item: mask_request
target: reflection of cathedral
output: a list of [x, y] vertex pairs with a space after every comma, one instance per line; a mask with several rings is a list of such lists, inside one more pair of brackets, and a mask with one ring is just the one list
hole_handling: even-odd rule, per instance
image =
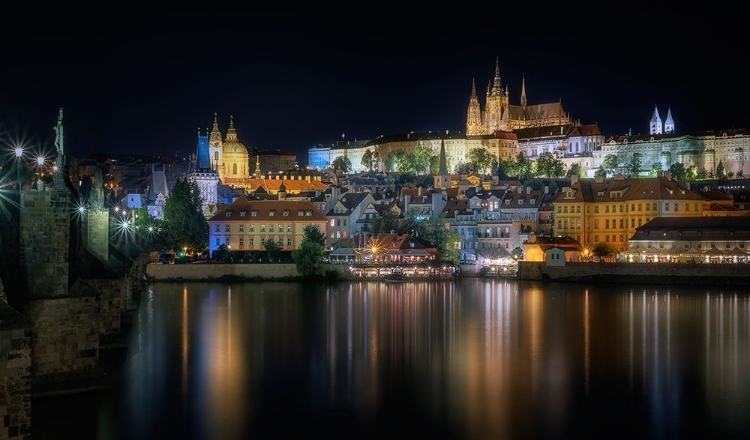
[[561, 102], [557, 102], [532, 105], [527, 104], [525, 84], [525, 78], [522, 82], [520, 101], [520, 105], [510, 105], [509, 100], [509, 91], [506, 83], [504, 90], [501, 81], [499, 63], [496, 59], [494, 82], [490, 85], [488, 81], [484, 110], [482, 109], [477, 95], [475, 82], [473, 82], [467, 115], [467, 124], [466, 133], [467, 137], [494, 134], [498, 132], [509, 132], [514, 130], [532, 127], [562, 126], [572, 123], [569, 115], [564, 111]]

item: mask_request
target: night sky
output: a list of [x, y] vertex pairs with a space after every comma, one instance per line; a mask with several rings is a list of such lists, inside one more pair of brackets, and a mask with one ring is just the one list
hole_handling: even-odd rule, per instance
[[735, 23], [741, 14], [723, 10], [721, 20], [704, 10], [672, 10], [656, 5], [629, 5], [630, 10], [596, 10], [568, 5], [557, 10], [515, 9], [497, 5], [497, 12], [475, 8], [468, 14], [446, 8], [418, 14], [404, 10], [291, 10], [284, 12], [225, 10], [183, 12], [41, 9], [17, 14], [0, 26], [0, 50], [5, 61], [0, 69], [0, 142], [26, 141], [34, 149], [52, 153], [58, 106], [65, 108], [65, 153], [83, 158], [91, 153], [167, 154], [184, 157], [195, 150], [197, 133], [211, 128], [214, 112], [218, 112], [220, 129], [225, 133], [232, 114], [240, 141], [247, 147], [295, 152], [301, 165], [307, 164], [309, 147], [344, 140], [363, 140], [391, 134], [448, 130], [465, 132], [466, 114], [473, 78], [481, 103], [498, 58], [503, 86], [509, 86], [511, 104], [518, 105], [524, 74], [529, 105], [561, 100], [565, 109], [584, 124], [597, 123], [605, 136], [646, 133], [655, 105], [664, 121], [670, 106], [678, 132], [750, 127], [748, 76], [745, 69], [748, 39], [742, 36], [743, 26]]

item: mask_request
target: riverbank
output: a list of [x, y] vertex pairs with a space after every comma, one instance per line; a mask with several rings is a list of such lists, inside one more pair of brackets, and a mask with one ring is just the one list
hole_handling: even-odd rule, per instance
[[523, 280], [585, 282], [618, 284], [622, 283], [637, 284], [671, 284], [720, 285], [746, 285], [750, 280], [750, 264], [707, 264], [685, 263], [613, 263], [591, 262], [566, 262], [564, 266], [550, 266], [543, 262], [531, 262], [519, 261], [519, 274], [518, 278]]

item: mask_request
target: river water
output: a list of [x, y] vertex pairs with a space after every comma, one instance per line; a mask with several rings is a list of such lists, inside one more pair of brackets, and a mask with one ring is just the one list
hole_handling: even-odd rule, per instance
[[246, 283], [191, 282], [150, 284], [134, 312], [129, 347], [119, 358], [104, 357], [110, 385], [106, 392], [42, 399], [32, 403], [32, 430], [34, 439], [55, 438], [97, 439], [384, 438], [504, 439], [527, 438], [750, 438], [750, 294], [742, 289], [700, 286], [593, 285], [476, 278], [465, 278], [455, 281], [383, 283], [373, 282], [318, 284], [280, 282]]

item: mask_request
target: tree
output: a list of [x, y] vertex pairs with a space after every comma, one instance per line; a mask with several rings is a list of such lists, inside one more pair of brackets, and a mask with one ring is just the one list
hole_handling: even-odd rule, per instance
[[642, 170], [642, 161], [640, 153], [633, 153], [630, 161], [628, 164], [627, 169], [630, 174], [635, 177], [639, 175]]
[[657, 161], [652, 164], [651, 174], [655, 176], [657, 176], [659, 172], [663, 171], [662, 167], [662, 163]]
[[603, 177], [603, 178], [607, 176], [607, 172], [603, 165], [600, 165], [598, 169], [595, 171], [594, 176], [597, 177]]
[[318, 272], [325, 255], [325, 237], [318, 227], [314, 225], [307, 225], [304, 229], [304, 237], [298, 249], [293, 250], [291, 257], [296, 266], [298, 272], [305, 277], [314, 277]]
[[515, 260], [519, 260], [523, 259], [523, 250], [521, 247], [517, 247], [513, 249], [511, 253], [511, 257]]
[[428, 174], [430, 167], [430, 162], [432, 155], [432, 150], [428, 147], [425, 146], [420, 143], [413, 151], [413, 163], [414, 171], [418, 174]]
[[715, 175], [717, 179], [724, 179], [727, 177], [725, 168], [721, 160], [720, 160], [716, 168]]
[[379, 234], [382, 233], [389, 233], [396, 230], [398, 226], [398, 216], [391, 210], [386, 210], [382, 215], [373, 222], [372, 229], [373, 233]]
[[267, 254], [267, 258], [269, 262], [277, 261], [281, 254], [281, 248], [278, 243], [271, 238], [262, 241], [261, 244], [264, 247]]
[[687, 171], [684, 164], [680, 162], [677, 162], [670, 165], [669, 170], [673, 179], [679, 181], [685, 181], [687, 176]]
[[523, 152], [519, 152], [516, 159], [515, 173], [518, 180], [524, 181], [534, 177], [533, 168], [533, 163], [529, 159], [524, 156]]
[[619, 167], [619, 160], [616, 154], [607, 154], [604, 158], [600, 166], [610, 175], [614, 175]]
[[485, 173], [491, 166], [493, 157], [486, 148], [478, 147], [479, 148], [474, 148], [469, 151], [468, 160], [471, 166], [471, 170], [480, 173]]
[[566, 177], [571, 177], [574, 175], [581, 177], [583, 176], [583, 170], [580, 164], [581, 163], [572, 163], [566, 174]]
[[543, 152], [535, 162], [534, 167], [537, 177], [559, 177], [564, 174], [564, 164], [550, 152]]
[[374, 164], [372, 151], [369, 149], [365, 149], [367, 150], [363, 153], [361, 161], [361, 165], [366, 169], [370, 171], [372, 171]]
[[352, 168], [351, 160], [345, 156], [339, 156], [333, 161], [332, 165], [334, 169], [339, 170], [343, 173], [348, 173]]
[[163, 210], [163, 226], [162, 230], [165, 242], [174, 249], [181, 249], [185, 247], [195, 250], [206, 250], [208, 242], [208, 224], [202, 212], [200, 191], [196, 182], [185, 179], [177, 180], [166, 201]]
[[437, 246], [437, 256], [439, 261], [450, 263], [456, 265], [460, 263], [460, 247], [461, 241], [456, 232], [451, 229], [443, 227], [440, 242]]
[[617, 255], [617, 251], [612, 244], [605, 242], [600, 242], [595, 245], [592, 250], [592, 254], [600, 258], [604, 258], [613, 257]]

